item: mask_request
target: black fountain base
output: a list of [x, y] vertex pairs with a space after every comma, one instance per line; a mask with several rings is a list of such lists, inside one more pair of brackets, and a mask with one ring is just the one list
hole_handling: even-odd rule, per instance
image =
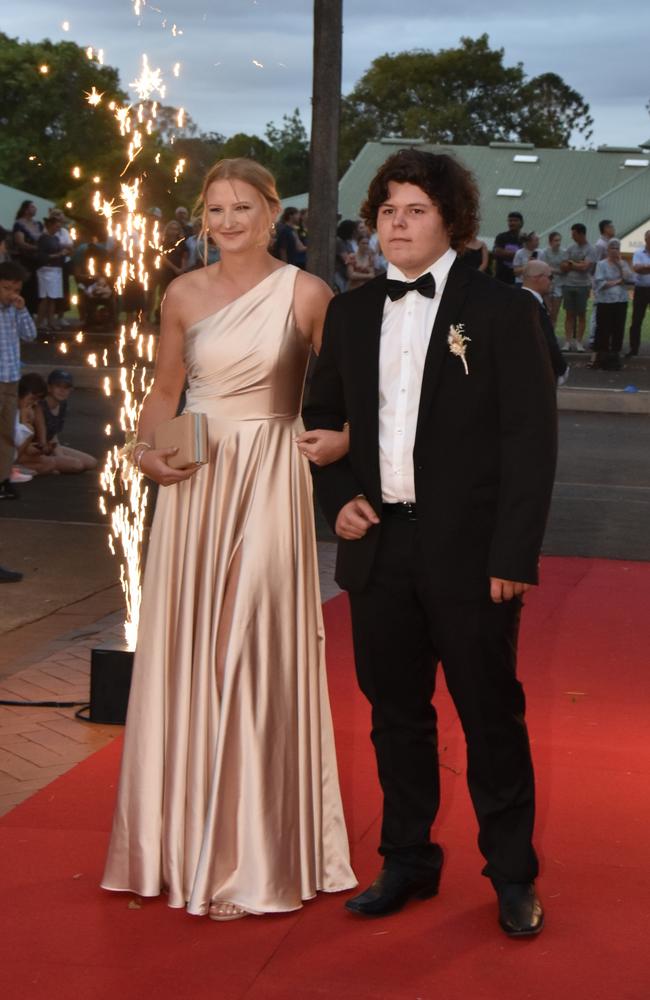
[[96, 647], [91, 650], [90, 702], [88, 720], [95, 723], [124, 725], [126, 718], [132, 672], [134, 651], [127, 649], [126, 645], [118, 646], [113, 645]]

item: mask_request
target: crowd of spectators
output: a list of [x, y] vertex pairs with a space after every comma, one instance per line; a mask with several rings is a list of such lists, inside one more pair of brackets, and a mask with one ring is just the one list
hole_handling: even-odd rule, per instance
[[[33, 202], [27, 200], [19, 207], [11, 234], [0, 229], [0, 260], [3, 231], [11, 245], [4, 253], [21, 264], [27, 275], [23, 291], [29, 313], [35, 317], [39, 335], [50, 336], [68, 325], [65, 316], [70, 306], [70, 278], [75, 279], [80, 319], [86, 327], [113, 329], [122, 315], [128, 323], [137, 319], [159, 322], [160, 302], [169, 283], [180, 273], [218, 261], [219, 249], [202, 234], [201, 219], [191, 217], [187, 208], [178, 205], [172, 218], [164, 222], [161, 210], [153, 207], [148, 214], [160, 233], [160, 248], [145, 247], [145, 266], [149, 274], [148, 291], [131, 281], [118, 299], [112, 279], [120, 265], [120, 246], [87, 227], [72, 228], [60, 209], [53, 209], [41, 223]], [[646, 246], [635, 253], [630, 266], [621, 256], [612, 220], [600, 221], [598, 238], [591, 245], [584, 225], [577, 223], [572, 227], [570, 244], [563, 248], [560, 232], [550, 232], [542, 249], [537, 232], [525, 231], [522, 213], [514, 211], [507, 216], [507, 228], [496, 236], [492, 249], [476, 237], [465, 248], [461, 261], [501, 281], [524, 287], [525, 268], [530, 261], [543, 261], [551, 270], [551, 281], [543, 302], [555, 330], [562, 304], [564, 308], [563, 351], [583, 353], [592, 349], [592, 368], [621, 368], [627, 305], [632, 291], [634, 296], [627, 357], [639, 353], [641, 323], [650, 302], [650, 238], [646, 233]], [[342, 218], [337, 225], [333, 286], [338, 293], [354, 289], [387, 270], [376, 235], [369, 232], [363, 221]], [[309, 237], [307, 210], [287, 206], [276, 222], [270, 248], [277, 258], [302, 268], [306, 267]], [[585, 329], [589, 298], [592, 302], [590, 330]]]
[[[565, 311], [563, 352], [585, 353], [589, 348], [593, 352], [589, 367], [616, 371], [621, 368], [626, 319], [630, 296], [633, 291], [632, 320], [629, 331], [629, 347], [625, 357], [635, 357], [639, 352], [641, 327], [646, 309], [650, 304], [650, 230], [644, 235], [645, 246], [634, 252], [631, 264], [623, 259], [613, 222], [607, 219], [599, 221], [599, 237], [593, 245], [589, 242], [586, 228], [581, 222], [571, 226], [571, 243], [562, 249], [560, 233], [553, 231], [548, 236], [548, 245], [540, 250], [538, 235], [533, 232], [523, 233], [524, 219], [520, 212], [511, 212], [507, 219], [507, 229], [496, 237], [492, 253], [496, 278], [509, 284], [518, 283], [525, 285], [524, 277], [529, 261], [540, 261], [547, 265], [550, 271], [548, 292], [544, 296], [544, 305], [554, 332], [562, 303]], [[587, 306], [591, 297], [593, 304], [588, 342], [585, 347]]]
[[[15, 485], [29, 482], [36, 476], [66, 473], [77, 473], [96, 468], [97, 462], [93, 456], [64, 445], [60, 436], [63, 430], [69, 398], [74, 387], [70, 373], [58, 368], [50, 372], [46, 381], [38, 372], [23, 373], [21, 361], [21, 342], [35, 341], [37, 334], [37, 327], [23, 292], [35, 272], [40, 292], [36, 312], [38, 320], [46, 313], [49, 318], [55, 318], [55, 306], [62, 294], [60, 270], [51, 261], [62, 256], [51, 241], [55, 230], [54, 219], [49, 219], [35, 245], [41, 245], [41, 266], [31, 272], [16, 260], [0, 259], [0, 501], [14, 501], [20, 499]], [[23, 574], [0, 566], [0, 583], [19, 582]], [[0, 232], [0, 247], [5, 243]]]
[[[53, 208], [44, 219], [38, 220], [36, 204], [26, 199], [19, 207], [11, 228], [0, 226], [0, 260], [11, 260], [20, 264], [26, 275], [22, 293], [28, 310], [35, 320], [39, 339], [54, 338], [69, 326], [72, 306], [76, 305], [80, 322], [90, 330], [113, 330], [121, 317], [128, 323], [138, 319], [157, 323], [160, 313], [160, 302], [167, 286], [178, 274], [203, 265], [205, 258], [209, 264], [219, 259], [218, 249], [210, 240], [201, 237], [201, 220], [191, 218], [187, 208], [179, 205], [172, 219], [164, 221], [161, 210], [154, 207], [147, 212], [148, 232], [152, 238], [155, 225], [159, 234], [159, 246], [155, 248], [153, 238], [147, 240], [143, 248], [144, 266], [149, 275], [147, 292], [138, 281], [128, 281], [119, 295], [116, 278], [126, 257], [121, 244], [106, 235], [101, 225], [91, 222], [72, 223], [61, 209]], [[296, 262], [304, 267], [306, 252], [302, 246], [302, 259]], [[139, 240], [136, 234], [133, 243], [138, 250]]]

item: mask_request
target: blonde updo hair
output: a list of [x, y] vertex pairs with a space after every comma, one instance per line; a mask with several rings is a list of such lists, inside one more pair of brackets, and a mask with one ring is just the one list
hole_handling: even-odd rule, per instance
[[280, 209], [280, 201], [273, 176], [268, 170], [255, 161], [244, 157], [221, 159], [211, 167], [204, 180], [201, 193], [194, 208], [193, 215], [200, 215], [202, 222], [201, 235], [204, 241], [204, 262], [207, 262], [207, 240], [209, 231], [207, 221], [207, 192], [214, 182], [224, 180], [239, 180], [247, 183], [254, 187], [262, 197], [268, 209], [268, 223], [260, 234], [260, 246], [267, 246], [270, 240], [270, 232], [275, 219]]

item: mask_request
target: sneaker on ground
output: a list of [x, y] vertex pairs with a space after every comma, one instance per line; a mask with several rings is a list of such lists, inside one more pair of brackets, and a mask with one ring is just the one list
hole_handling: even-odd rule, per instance
[[581, 342], [576, 340], [575, 342], [574, 340], [574, 350], [580, 353], [586, 353], [586, 349], [585, 348]]
[[561, 350], [564, 352], [570, 352], [572, 349], [571, 343], [570, 341], [566, 341], [562, 347]]
[[16, 467], [12, 467], [10, 475], [10, 483], [25, 483], [31, 481], [34, 476], [30, 473], [24, 472]]

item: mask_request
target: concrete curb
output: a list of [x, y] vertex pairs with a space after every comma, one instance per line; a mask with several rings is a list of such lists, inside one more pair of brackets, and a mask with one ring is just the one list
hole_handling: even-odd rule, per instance
[[569, 411], [622, 413], [639, 414], [650, 414], [650, 392], [645, 390], [632, 392], [621, 389], [588, 388], [572, 387], [562, 387], [557, 391], [558, 410]]

